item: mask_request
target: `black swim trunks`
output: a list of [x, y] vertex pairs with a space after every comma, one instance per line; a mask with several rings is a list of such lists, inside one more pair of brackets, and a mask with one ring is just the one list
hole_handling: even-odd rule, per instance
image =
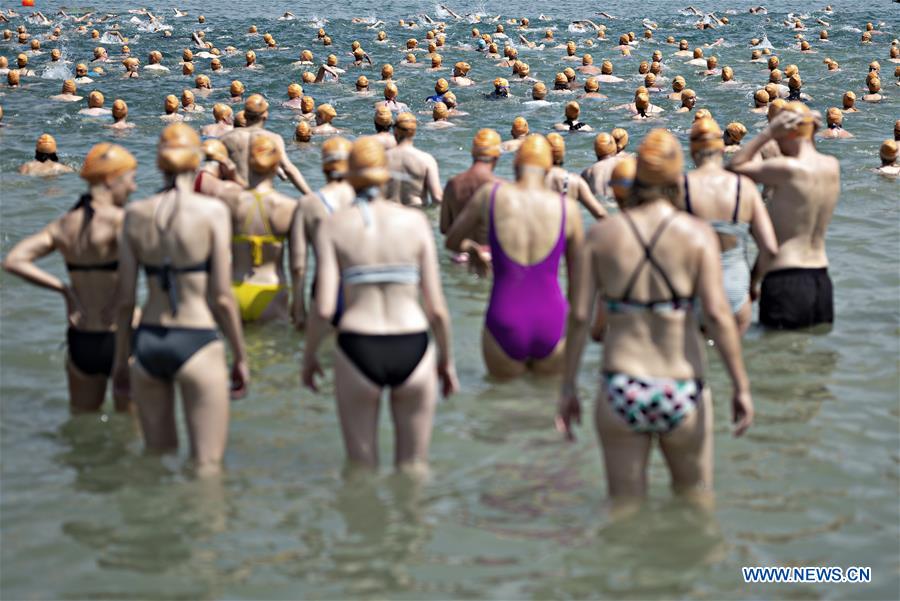
[[827, 268], [791, 268], [772, 271], [765, 276], [762, 283], [760, 302], [760, 323], [767, 327], [781, 329], [798, 329], [825, 323], [833, 323], [834, 319], [832, 283]]

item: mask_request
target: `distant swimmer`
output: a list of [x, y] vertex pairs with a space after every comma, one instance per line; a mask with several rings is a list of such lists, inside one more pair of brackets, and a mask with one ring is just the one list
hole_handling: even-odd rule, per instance
[[839, 107], [830, 107], [826, 113], [826, 122], [827, 128], [818, 135], [823, 139], [841, 139], [854, 138], [853, 134], [843, 128], [843, 113]]
[[[501, 154], [501, 139], [499, 133], [492, 129], [485, 128], [478, 131], [473, 139], [471, 148], [472, 164], [468, 169], [449, 179], [444, 189], [440, 220], [440, 232], [446, 236], [455, 221], [462, 213], [474, 195], [482, 186], [498, 179], [494, 172], [498, 160]], [[482, 245], [488, 245], [487, 229], [485, 225], [481, 231], [472, 234], [473, 240]], [[468, 255], [463, 254], [456, 257], [468, 259]]]
[[77, 95], [77, 89], [75, 81], [70, 79], [63, 81], [62, 90], [60, 94], [48, 97], [52, 100], [64, 102], [77, 102], [83, 100], [82, 96]]
[[443, 193], [440, 183], [438, 163], [431, 154], [414, 146], [413, 142], [417, 129], [417, 118], [411, 113], [406, 112], [398, 115], [394, 127], [394, 134], [398, 145], [387, 152], [388, 165], [391, 175], [385, 193], [387, 199], [409, 206], [422, 206], [428, 204], [441, 204]]
[[522, 143], [529, 134], [529, 125], [527, 120], [521, 116], [517, 116], [513, 121], [511, 127], [511, 139], [503, 142], [501, 145], [502, 152], [506, 153], [513, 152], [517, 152]]
[[105, 99], [102, 93], [97, 90], [93, 90], [88, 97], [88, 107], [78, 111], [78, 114], [90, 117], [97, 117], [108, 116], [112, 112], [108, 109], [104, 108]]
[[607, 212], [597, 200], [586, 181], [576, 173], [567, 171], [564, 167], [566, 150], [565, 141], [560, 134], [554, 132], [547, 135], [547, 140], [550, 144], [553, 165], [547, 172], [545, 183], [548, 188], [581, 205], [596, 219], [601, 219], [607, 216]]
[[115, 130], [124, 130], [134, 128], [136, 124], [127, 121], [128, 107], [124, 100], [120, 99], [116, 99], [113, 103], [111, 112], [113, 119], [113, 123], [105, 126]]
[[74, 172], [74, 169], [60, 162], [57, 153], [57, 144], [55, 138], [49, 134], [45, 133], [38, 137], [35, 147], [35, 152], [33, 160], [27, 162], [20, 166], [19, 171], [20, 175], [35, 176], [54, 176]]
[[610, 177], [613, 170], [620, 159], [617, 155], [617, 149], [615, 141], [609, 133], [598, 133], [593, 144], [597, 162], [587, 168], [581, 173], [581, 177], [588, 185], [594, 196], [608, 200], [613, 196], [610, 184]]
[[875, 170], [875, 172], [886, 177], [897, 178], [900, 174], [900, 162], [898, 162], [898, 144], [896, 140], [885, 140], [880, 147], [879, 154], [881, 161], [881, 166]]

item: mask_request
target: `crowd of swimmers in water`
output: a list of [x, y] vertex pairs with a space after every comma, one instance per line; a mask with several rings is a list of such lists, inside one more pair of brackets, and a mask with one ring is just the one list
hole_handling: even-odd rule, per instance
[[[570, 439], [583, 416], [576, 383], [587, 338], [605, 346], [593, 419], [602, 449], [610, 495], [616, 499], [641, 498], [647, 489], [647, 460], [653, 440], [658, 440], [677, 492], [701, 499], [712, 489], [712, 398], [706, 380], [706, 339], [712, 339], [730, 379], [733, 433], [740, 436], [753, 424], [754, 408], [740, 340], [751, 324], [751, 304], [758, 299], [760, 324], [767, 328], [796, 329], [834, 322], [825, 238], [841, 190], [839, 161], [817, 150], [816, 138], [844, 138], [843, 114], [864, 110], [851, 90], [824, 117], [809, 108], [797, 65], [782, 66], [770, 47], [752, 38], [749, 59], [770, 68], [748, 110], [767, 116], [768, 126], [746, 141], [747, 127], [735, 121], [723, 128], [677, 75], [663, 91], [663, 73], [684, 59], [729, 86], [735, 70], [672, 36], [637, 68], [645, 80], [625, 109], [637, 120], [660, 119], [664, 104], [694, 115], [689, 135], [690, 170], [677, 137], [662, 127], [651, 129], [631, 153], [626, 129], [597, 132], [581, 120], [582, 106], [622, 80], [571, 41], [557, 45], [552, 29], [530, 42], [525, 18], [498, 23], [490, 35], [472, 27], [468, 54], [492, 58], [499, 75], [486, 95], [500, 101], [510, 96], [510, 79], [529, 82], [533, 103], [546, 104], [548, 94], [571, 94], [562, 119], [547, 135], [531, 132], [525, 117], [515, 117], [507, 141], [493, 128], [478, 129], [471, 142], [472, 166], [441, 184], [437, 158], [414, 145], [418, 127], [451, 127], [464, 114], [453, 91], [476, 85], [469, 62], [456, 61], [450, 77], [435, 79], [431, 123], [424, 124], [400, 99], [391, 63], [379, 69], [384, 98], [374, 104], [373, 129], [349, 140], [332, 123], [337, 113], [331, 104], [317, 104], [301, 87], [340, 80], [350, 70], [368, 70], [372, 61], [359, 40], [348, 46], [353, 63], [343, 70], [334, 53], [316, 70], [312, 51], [301, 51], [302, 83], [290, 83], [282, 109], [296, 115], [296, 142], [319, 139], [325, 184], [314, 191], [287, 154], [282, 136], [266, 128], [271, 102], [234, 79], [226, 94], [211, 89], [209, 75], [196, 73], [195, 88], [165, 99], [155, 162], [165, 186], [148, 197], [133, 202], [137, 161], [125, 146], [101, 141], [88, 151], [79, 172], [87, 187], [69, 211], [13, 246], [2, 263], [5, 270], [64, 297], [68, 321], [66, 366], [72, 411], [100, 411], [110, 380], [116, 409], [136, 411], [147, 450], [163, 452], [178, 448], [174, 393], [181, 395], [193, 463], [201, 474], [220, 470], [228, 434], [230, 401], [248, 394], [252, 368], [243, 337], [243, 321], [282, 321], [306, 332], [301, 373], [302, 384], [317, 392], [323, 371], [319, 356], [324, 342], [334, 334], [334, 394], [349, 463], [376, 467], [379, 400], [388, 388], [398, 469], [425, 471], [437, 401], [458, 391], [451, 320], [443, 289], [433, 225], [423, 206], [440, 205], [439, 228], [454, 263], [492, 281], [481, 341], [486, 372], [501, 380], [533, 374], [562, 378], [555, 426]], [[110, 16], [63, 16], [49, 35], [33, 35], [24, 24], [4, 33], [3, 49], [23, 48], [12, 70], [0, 55], [9, 96], [33, 77], [32, 63], [61, 60], [58, 48], [42, 53], [65, 36], [90, 35]], [[428, 46], [421, 77], [441, 72], [446, 28], [463, 18], [447, 9], [451, 22], [400, 21], [412, 33], [401, 67], [415, 68]], [[211, 36], [197, 31], [176, 66], [185, 74], [218, 69], [238, 48], [219, 50]], [[100, 46], [52, 101], [83, 102], [77, 90], [116, 63]], [[73, 170], [59, 161], [55, 138], [43, 133], [22, 174], [49, 176]], [[515, 45], [559, 53], [563, 67], [550, 85], [534, 79]], [[580, 174], [566, 170], [566, 137], [590, 132], [597, 160]], [[129, 47], [122, 46], [122, 77], [135, 78], [177, 67], [153, 49], [144, 68]], [[130, 128], [127, 103], [117, 98], [108, 111], [101, 91], [91, 91], [83, 114], [111, 118], [113, 128]], [[881, 31], [869, 23], [859, 43], [900, 64], [900, 42], [876, 44]], [[899, 122], [880, 149], [882, 175], [897, 177]], [[208, 96], [225, 96], [212, 107], [213, 121], [199, 132], [184, 121]], [[880, 64], [869, 63], [862, 102], [882, 102]], [[55, 251], [65, 260], [69, 281], [62, 281], [35, 263]], [[802, 18], [790, 16], [783, 25], [795, 30], [801, 52], [815, 51]], [[385, 43], [384, 24], [354, 20], [369, 44]], [[608, 27], [578, 20], [572, 25], [597, 34], [582, 46], [603, 45]], [[504, 153], [514, 156], [514, 181], [498, 178], [493, 170]], [[695, 10], [700, 29], [728, 27], [728, 19]], [[642, 52], [635, 33], [621, 33], [616, 52]], [[135, 310], [139, 272], [146, 274], [147, 302]], [[276, 178], [290, 181], [300, 200], [275, 189]], [[359, 74], [355, 93], [370, 95], [370, 78]], [[643, 39], [655, 40], [657, 25], [645, 19]], [[335, 44], [323, 27], [314, 41], [326, 48]], [[248, 49], [243, 60], [253, 69], [258, 53]], [[560, 287], [559, 266], [565, 261], [567, 290]], [[265, 47], [278, 47], [274, 37], [264, 34]], [[758, 251], [751, 265], [750, 237]], [[161, 21], [143, 8], [134, 13]]]

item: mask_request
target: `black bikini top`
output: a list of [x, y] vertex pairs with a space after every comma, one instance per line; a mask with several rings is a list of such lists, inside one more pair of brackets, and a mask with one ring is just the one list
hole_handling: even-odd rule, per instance
[[105, 263], [93, 264], [78, 264], [66, 263], [66, 267], [69, 272], [109, 271], [117, 271], [119, 263], [116, 260]]
[[156, 266], [147, 264], [143, 264], [145, 274], [149, 277], [157, 277], [161, 287], [167, 294], [169, 302], [173, 315], [177, 314], [177, 280], [175, 276], [187, 273], [205, 272], [209, 273], [211, 266], [211, 261], [208, 257], [204, 262], [192, 265], [181, 267], [174, 266], [167, 262], [160, 266]]

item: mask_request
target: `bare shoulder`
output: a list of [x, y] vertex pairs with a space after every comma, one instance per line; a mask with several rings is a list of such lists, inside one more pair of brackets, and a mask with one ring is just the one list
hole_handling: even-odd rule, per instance
[[685, 240], [686, 247], [699, 249], [712, 246], [713, 248], [718, 249], [718, 241], [715, 232], [710, 224], [704, 220], [694, 216], [685, 212], [680, 212], [672, 220], [668, 227]]

